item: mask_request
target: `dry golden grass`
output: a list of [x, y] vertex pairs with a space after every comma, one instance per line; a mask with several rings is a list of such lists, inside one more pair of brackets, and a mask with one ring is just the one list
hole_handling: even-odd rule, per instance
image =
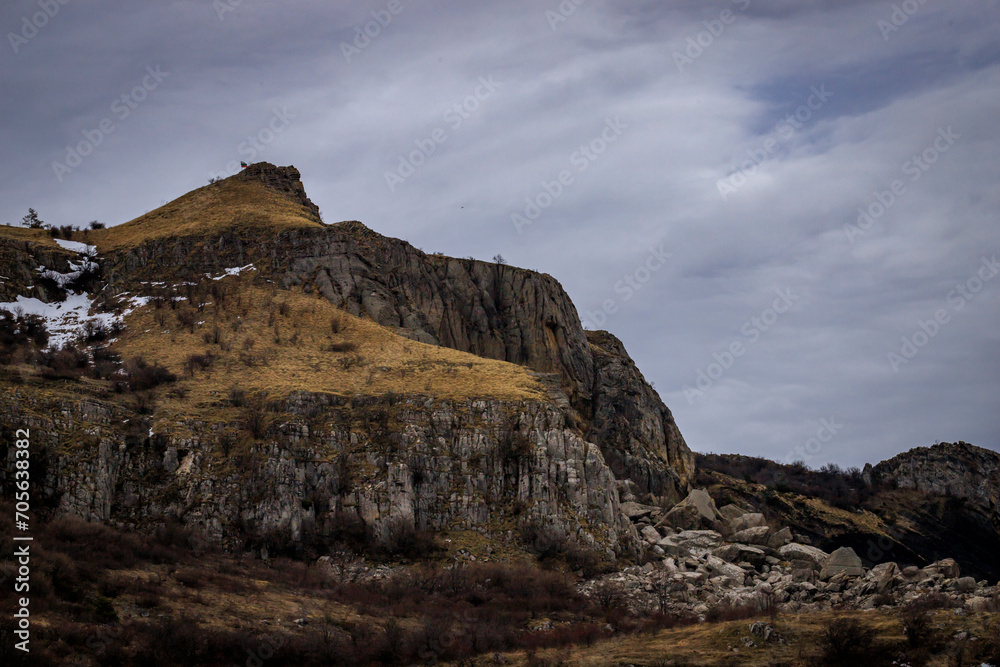
[[[183, 398], [169, 398], [162, 391], [158, 414], [164, 410], [187, 414], [200, 407], [210, 409], [235, 386], [251, 395], [265, 391], [273, 399], [297, 391], [350, 395], [418, 394], [451, 399], [482, 397], [514, 400], [547, 398], [543, 389], [527, 368], [403, 338], [384, 326], [339, 310], [326, 300], [297, 291], [279, 290], [264, 284], [255, 284], [252, 277], [224, 278], [217, 284], [228, 291], [220, 306], [208, 294], [194, 298], [210, 302], [199, 312], [187, 302], [179, 302], [176, 310], [165, 304], [159, 310], [151, 303], [127, 315], [124, 335], [112, 346], [126, 359], [142, 356], [150, 363], [157, 362], [180, 376], [178, 384], [187, 392]], [[191, 355], [214, 355], [210, 368], [187, 368]], [[194, 324], [181, 326], [181, 317]], [[219, 343], [213, 342], [218, 331]]]
[[0, 225], [0, 239], [16, 241], [28, 241], [42, 245], [46, 245], [54, 247], [59, 247], [46, 229], [34, 229], [4, 225]]
[[[753, 637], [757, 646], [747, 647], [742, 640], [750, 636], [749, 627], [753, 620], [744, 620], [719, 623], [707, 623], [664, 630], [648, 635], [630, 635], [594, 644], [590, 647], [578, 647], [538, 651], [536, 659], [546, 659], [551, 664], [584, 665], [666, 665], [763, 667], [773, 665], [811, 665], [820, 654], [820, 640], [830, 623], [838, 617], [851, 616], [878, 630], [877, 644], [903, 645], [905, 640], [899, 615], [882, 611], [842, 613], [833, 611], [781, 616], [775, 621], [763, 620], [772, 624], [787, 640], [782, 643], [764, 644], [759, 638]], [[951, 636], [963, 629], [983, 637], [989, 624], [996, 624], [1000, 614], [985, 614], [963, 617], [942, 610], [934, 615], [935, 628], [944, 636]], [[529, 664], [528, 656], [523, 653], [506, 653], [512, 665]], [[486, 658], [480, 658], [475, 664], [482, 665], [489, 664]], [[951, 664], [945, 659], [931, 664], [946, 665]]]
[[221, 182], [196, 189], [132, 221], [103, 230], [92, 231], [89, 235], [89, 242], [97, 245], [100, 252], [132, 247], [147, 241], [170, 237], [176, 238], [215, 235], [230, 229], [244, 230], [265, 229], [271, 233], [285, 229], [324, 226], [309, 216], [307, 210], [291, 198], [268, 187], [261, 182], [232, 177]]

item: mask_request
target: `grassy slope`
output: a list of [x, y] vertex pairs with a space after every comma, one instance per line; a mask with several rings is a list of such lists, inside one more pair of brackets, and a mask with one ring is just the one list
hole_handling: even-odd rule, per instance
[[[169, 410], [190, 415], [192, 409], [208, 408], [236, 385], [250, 393], [266, 391], [273, 398], [302, 390], [343, 395], [423, 394], [443, 398], [489, 397], [514, 400], [527, 399], [546, 400], [544, 391], [527, 368], [406, 339], [370, 320], [352, 316], [322, 299], [293, 290], [279, 290], [254, 278], [251, 270], [248, 275], [201, 283], [225, 291], [226, 296], [214, 299], [209, 293], [193, 295], [194, 301], [204, 304], [200, 311], [183, 301], [176, 306], [148, 304], [126, 317], [126, 333], [112, 346], [127, 359], [138, 356], [163, 365], [181, 377], [180, 383], [187, 389], [187, 396], [162, 405]], [[212, 367], [187, 371], [187, 361], [191, 355], [214, 355]], [[194, 326], [182, 326], [180, 318], [194, 319]]]
[[100, 252], [124, 249], [149, 241], [170, 237], [212, 236], [229, 229], [259, 229], [266, 234], [288, 229], [323, 227], [299, 203], [257, 181], [241, 179], [237, 176], [192, 191], [146, 214], [126, 223], [90, 233], [90, 242], [96, 244]]
[[55, 249], [59, 247], [46, 229], [33, 229], [4, 225], [0, 225], [0, 239], [16, 241], [25, 241], [50, 246]]

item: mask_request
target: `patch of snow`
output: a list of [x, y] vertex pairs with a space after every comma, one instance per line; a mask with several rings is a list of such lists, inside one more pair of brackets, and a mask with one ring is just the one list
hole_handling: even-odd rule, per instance
[[57, 244], [62, 248], [90, 256], [95, 256], [97, 251], [96, 246], [84, 244], [84, 243], [60, 239], [54, 239]]
[[89, 314], [94, 301], [86, 294], [69, 293], [63, 302], [46, 303], [36, 298], [18, 296], [16, 302], [0, 303], [0, 309], [15, 313], [19, 311], [26, 315], [37, 315], [42, 318], [50, 335], [48, 345], [50, 349], [58, 348], [80, 336], [84, 326], [89, 321], [93, 321], [109, 328], [116, 322], [122, 322], [123, 318], [135, 309], [144, 305], [150, 300], [146, 297], [133, 297], [127, 301], [131, 307], [125, 310], [120, 316], [110, 313]]
[[220, 280], [225, 278], [225, 277], [238, 275], [244, 271], [251, 270], [256, 270], [252, 263], [245, 266], [225, 269], [224, 274], [214, 278], [211, 274], [204, 274], [213, 280]]
[[25, 314], [39, 315], [44, 321], [49, 334], [49, 348], [59, 347], [79, 336], [85, 323], [91, 320], [95, 320], [107, 326], [117, 319], [114, 314], [103, 313], [90, 316], [89, 314], [93, 301], [85, 294], [70, 293], [64, 302], [46, 303], [36, 298], [18, 296], [15, 302], [0, 303], [0, 308], [16, 314], [19, 310]]

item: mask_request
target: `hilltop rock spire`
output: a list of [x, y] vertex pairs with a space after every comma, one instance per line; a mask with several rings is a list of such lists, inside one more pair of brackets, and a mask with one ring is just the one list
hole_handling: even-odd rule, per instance
[[293, 166], [280, 167], [267, 162], [260, 162], [249, 165], [235, 177], [244, 180], [258, 180], [272, 189], [290, 196], [307, 208], [315, 215], [316, 219], [320, 221], [320, 210], [309, 198], [301, 181], [301, 173]]

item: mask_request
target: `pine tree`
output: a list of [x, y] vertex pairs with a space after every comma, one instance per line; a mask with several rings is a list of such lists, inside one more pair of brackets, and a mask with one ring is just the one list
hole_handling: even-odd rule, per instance
[[41, 220], [39, 218], [35, 209], [29, 208], [28, 214], [22, 218], [22, 223], [27, 227], [35, 229], [44, 227], [45, 223]]

